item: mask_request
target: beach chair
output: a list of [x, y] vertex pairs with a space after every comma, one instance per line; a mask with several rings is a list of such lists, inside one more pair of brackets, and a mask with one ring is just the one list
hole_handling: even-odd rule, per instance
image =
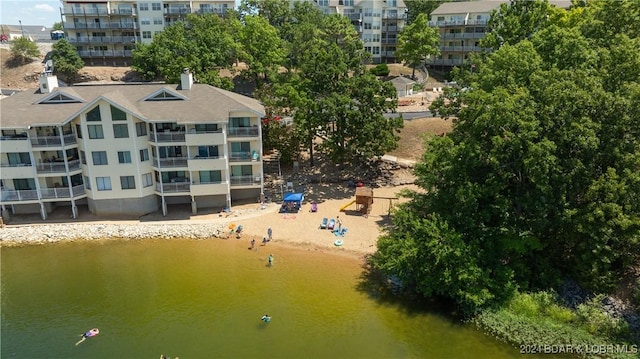
[[311, 208], [310, 212], [317, 212], [317, 203], [314, 201], [313, 203], [312, 201]]
[[328, 222], [328, 218], [323, 218], [320, 226], [321, 229], [326, 229], [327, 227]]
[[330, 219], [327, 225], [327, 229], [332, 230], [334, 229], [336, 221], [332, 218], [333, 219]]

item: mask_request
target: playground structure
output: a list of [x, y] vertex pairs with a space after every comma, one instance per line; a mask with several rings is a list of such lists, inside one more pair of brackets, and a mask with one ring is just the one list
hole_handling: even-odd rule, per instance
[[373, 193], [373, 189], [366, 187], [356, 187], [355, 199], [347, 203], [340, 208], [340, 212], [343, 212], [349, 207], [355, 203], [356, 205], [356, 210], [367, 216], [370, 214], [373, 206], [374, 198], [379, 199], [389, 199], [389, 212], [392, 205], [392, 200], [397, 200], [397, 197], [376, 197]]

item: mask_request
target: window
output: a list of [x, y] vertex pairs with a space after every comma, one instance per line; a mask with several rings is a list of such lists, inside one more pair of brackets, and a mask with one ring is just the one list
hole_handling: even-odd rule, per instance
[[7, 153], [9, 165], [31, 165], [30, 153], [26, 152], [21, 152], [19, 153]]
[[93, 165], [108, 165], [107, 156], [107, 155], [106, 151], [93, 151], [92, 154], [93, 161]]
[[120, 176], [121, 187], [123, 190], [128, 189], [135, 189], [135, 183], [134, 176]]
[[437, 19], [438, 23], [439, 22], [445, 21], [445, 17], [443, 16], [438, 16]]
[[128, 126], [125, 124], [115, 124], [113, 125], [114, 137], [117, 138], [127, 138], [129, 137], [128, 132]]
[[106, 33], [104, 32], [92, 32], [92, 37], [105, 37], [106, 35]]
[[365, 30], [369, 30], [372, 29], [372, 24], [368, 22], [365, 22], [364, 24], [364, 28]]
[[96, 107], [89, 111], [86, 115], [86, 120], [89, 121], [101, 121], [100, 109], [99, 106], [96, 106]]
[[139, 122], [135, 124], [137, 136], [139, 137], [147, 135], [147, 130], [144, 122]]
[[240, 166], [232, 166], [231, 169], [231, 175], [234, 176], [251, 176], [252, 174], [252, 166], [250, 165], [242, 165]]
[[143, 31], [142, 34], [144, 39], [151, 39], [152, 35], [151, 37], [151, 31]]
[[82, 135], [81, 126], [77, 124], [75, 125], [76, 129], [76, 135], [78, 138], [82, 138]]
[[344, 0], [344, 6], [349, 6], [353, 7], [354, 5], [354, 0]]
[[97, 187], [98, 191], [103, 191], [112, 190], [111, 184], [110, 177], [96, 177], [96, 179]]
[[322, 7], [326, 7], [329, 6], [329, 0], [318, 0], [318, 5]]
[[35, 180], [32, 178], [23, 178], [21, 179], [13, 179], [14, 189], [17, 190], [34, 190], [36, 189], [35, 184]]
[[112, 119], [114, 121], [126, 121], [127, 117], [125, 112], [114, 106], [110, 106]]
[[131, 163], [131, 158], [130, 151], [119, 151], [118, 154], [118, 159], [120, 164], [127, 163]]
[[152, 175], [151, 173], [147, 173], [142, 175], [142, 181], [143, 187], [148, 187], [153, 185]]
[[86, 165], [86, 158], [85, 151], [81, 150], [80, 152], [80, 156], [81, 164]]
[[89, 177], [85, 176], [84, 176], [84, 184], [86, 188], [86, 189], [91, 190], [91, 183]]
[[218, 130], [218, 125], [216, 124], [197, 124], [195, 125], [196, 133], [210, 133], [217, 132]]
[[217, 183], [221, 182], [221, 171], [217, 170], [215, 171], [200, 171], [199, 174], [200, 179], [200, 183]]
[[379, 55], [380, 53], [380, 47], [378, 46], [374, 46], [373, 49], [373, 55]]
[[198, 149], [198, 155], [196, 155], [200, 158], [217, 158], [219, 155], [217, 146], [199, 146]]
[[140, 21], [142, 26], [143, 25], [150, 25], [151, 23], [150, 19], [148, 18], [143, 18]]
[[163, 18], [154, 18], [153, 21], [154, 24], [157, 25], [162, 25], [163, 23]]
[[148, 149], [142, 149], [138, 152], [140, 152], [140, 160], [141, 162], [148, 161], [149, 159], [149, 153]]
[[102, 126], [103, 125], [88, 125], [89, 138], [92, 139], [103, 139], [104, 137]]
[[230, 119], [230, 127], [249, 127], [250, 125], [250, 121], [248, 117], [233, 117], [231, 118]]
[[149, 4], [147, 3], [140, 3], [139, 6], [139, 10], [142, 11], [148, 11], [149, 9]]
[[155, 11], [160, 11], [161, 9], [161, 4], [159, 3], [152, 3], [152, 10]]

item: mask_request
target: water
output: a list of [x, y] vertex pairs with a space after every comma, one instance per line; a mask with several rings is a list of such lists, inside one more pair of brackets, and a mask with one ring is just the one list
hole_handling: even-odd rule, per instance
[[[248, 251], [246, 241], [147, 240], [72, 243], [1, 249], [1, 358], [158, 358], [160, 354], [190, 358], [519, 358], [518, 350], [484, 335], [473, 328], [441, 315], [429, 305], [385, 300], [377, 296], [364, 285], [360, 260], [319, 251], [282, 247], [271, 244], [256, 251]], [[75, 346], [80, 334], [94, 327], [100, 328], [100, 334]], [[263, 323], [260, 319], [265, 313], [273, 317], [271, 323]], [[266, 266], [269, 253], [274, 255], [274, 267]]]

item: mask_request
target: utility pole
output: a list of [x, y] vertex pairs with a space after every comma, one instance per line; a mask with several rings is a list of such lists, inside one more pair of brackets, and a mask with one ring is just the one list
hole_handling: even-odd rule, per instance
[[21, 20], [19, 20], [19, 22], [21, 30], [21, 34], [24, 39], [24, 32]]

